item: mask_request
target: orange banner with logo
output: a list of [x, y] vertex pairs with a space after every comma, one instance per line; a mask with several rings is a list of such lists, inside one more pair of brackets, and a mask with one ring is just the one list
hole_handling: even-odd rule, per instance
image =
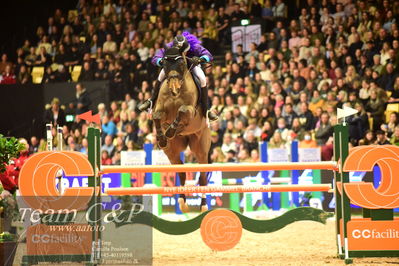
[[[360, 219], [355, 219], [348, 222], [347, 226], [348, 246], [349, 250], [399, 250], [399, 217], [392, 221], [372, 221], [368, 218], [362, 218]], [[341, 221], [341, 231], [342, 229], [342, 219]]]

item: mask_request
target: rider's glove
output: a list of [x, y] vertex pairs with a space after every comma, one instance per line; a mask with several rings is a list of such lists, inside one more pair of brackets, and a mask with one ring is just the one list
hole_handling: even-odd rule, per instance
[[199, 65], [199, 64], [203, 63], [203, 59], [199, 57], [192, 57], [191, 62], [195, 65]]

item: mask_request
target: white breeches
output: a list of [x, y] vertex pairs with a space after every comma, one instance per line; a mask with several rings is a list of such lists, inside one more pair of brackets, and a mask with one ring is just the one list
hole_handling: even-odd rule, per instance
[[[205, 87], [206, 85], [206, 78], [205, 74], [200, 66], [195, 66], [192, 71], [195, 76], [199, 78], [201, 84], [201, 88]], [[159, 74], [158, 79], [159, 83], [160, 82], [164, 81], [165, 77], [165, 72], [163, 68]]]

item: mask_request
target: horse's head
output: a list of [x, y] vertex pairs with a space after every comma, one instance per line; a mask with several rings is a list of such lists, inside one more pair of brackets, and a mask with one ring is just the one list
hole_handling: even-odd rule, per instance
[[169, 89], [174, 96], [177, 96], [180, 92], [183, 82], [184, 76], [187, 70], [186, 60], [177, 47], [166, 48], [164, 59], [164, 69], [167, 80], [168, 86]]

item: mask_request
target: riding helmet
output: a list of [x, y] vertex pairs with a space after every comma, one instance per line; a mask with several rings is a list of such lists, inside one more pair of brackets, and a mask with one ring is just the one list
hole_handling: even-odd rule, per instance
[[187, 40], [183, 35], [178, 35], [174, 38], [173, 42], [173, 46], [178, 48], [181, 52], [186, 52], [190, 49], [190, 45]]

